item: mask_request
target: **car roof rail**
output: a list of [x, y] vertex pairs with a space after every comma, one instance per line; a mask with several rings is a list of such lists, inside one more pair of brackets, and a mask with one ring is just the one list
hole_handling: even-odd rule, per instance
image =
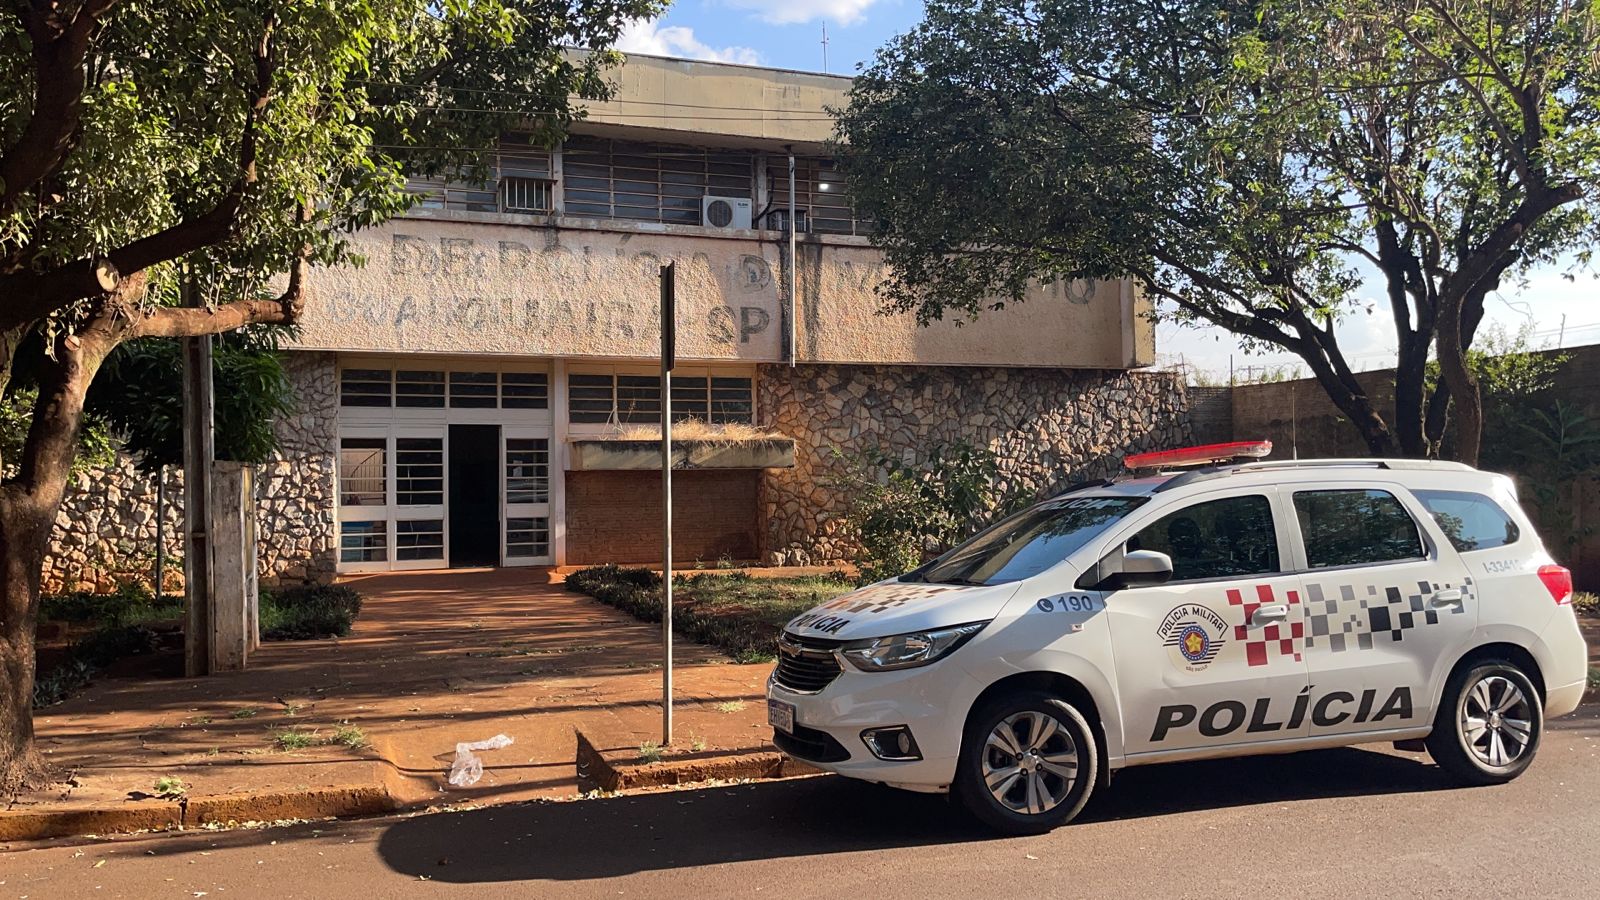
[[1159, 493], [1204, 480], [1251, 472], [1311, 468], [1357, 468], [1418, 471], [1478, 471], [1472, 467], [1460, 462], [1423, 459], [1361, 458], [1335, 459], [1278, 460], [1237, 463], [1184, 470], [1155, 488], [1151, 493]]

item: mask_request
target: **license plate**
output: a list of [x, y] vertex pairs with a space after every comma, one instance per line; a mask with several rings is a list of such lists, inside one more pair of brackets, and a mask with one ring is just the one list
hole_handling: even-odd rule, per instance
[[793, 733], [795, 726], [795, 717], [796, 707], [792, 704], [769, 699], [768, 704], [768, 721], [771, 726], [786, 733]]

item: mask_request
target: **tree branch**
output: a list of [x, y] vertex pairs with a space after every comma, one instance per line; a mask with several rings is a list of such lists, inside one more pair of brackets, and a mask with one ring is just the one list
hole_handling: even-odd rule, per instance
[[123, 277], [227, 240], [231, 236], [247, 193], [257, 179], [258, 133], [260, 121], [272, 99], [272, 81], [276, 66], [273, 41], [275, 19], [269, 15], [254, 55], [255, 80], [241, 135], [237, 162], [238, 178], [209, 210], [118, 248], [100, 259], [79, 259], [43, 273], [22, 272], [0, 278], [0, 292], [13, 300], [0, 312], [0, 332], [39, 319], [75, 301], [111, 291]]
[[0, 213], [11, 211], [23, 195], [58, 170], [65, 160], [80, 120], [86, 77], [84, 65], [90, 40], [98, 23], [119, 0], [88, 0], [67, 23], [59, 21], [54, 4], [35, 4], [31, 10], [17, 10], [30, 42], [34, 77], [34, 100], [29, 120], [13, 143], [0, 154]]

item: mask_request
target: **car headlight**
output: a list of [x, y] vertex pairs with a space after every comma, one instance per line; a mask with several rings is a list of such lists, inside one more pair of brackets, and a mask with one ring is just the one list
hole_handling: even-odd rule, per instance
[[931, 664], [954, 651], [969, 640], [986, 626], [988, 622], [977, 622], [940, 629], [934, 629], [852, 642], [839, 647], [837, 652], [855, 668], [867, 672], [903, 669]]

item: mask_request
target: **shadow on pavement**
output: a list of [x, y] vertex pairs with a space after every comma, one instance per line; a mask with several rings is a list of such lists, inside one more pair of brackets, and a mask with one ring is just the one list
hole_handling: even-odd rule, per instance
[[[495, 808], [448, 815], [423, 816], [396, 822], [382, 836], [378, 850], [384, 861], [396, 872], [456, 883], [591, 879], [720, 863], [964, 842], [990, 837], [940, 797], [907, 793], [834, 776], [702, 790], [646, 794], [601, 800]], [[1436, 768], [1417, 759], [1347, 748], [1281, 756], [1185, 763], [1129, 769], [1085, 811], [1084, 822], [1159, 816], [1200, 809], [1333, 797], [1436, 790], [1448, 784]]]

